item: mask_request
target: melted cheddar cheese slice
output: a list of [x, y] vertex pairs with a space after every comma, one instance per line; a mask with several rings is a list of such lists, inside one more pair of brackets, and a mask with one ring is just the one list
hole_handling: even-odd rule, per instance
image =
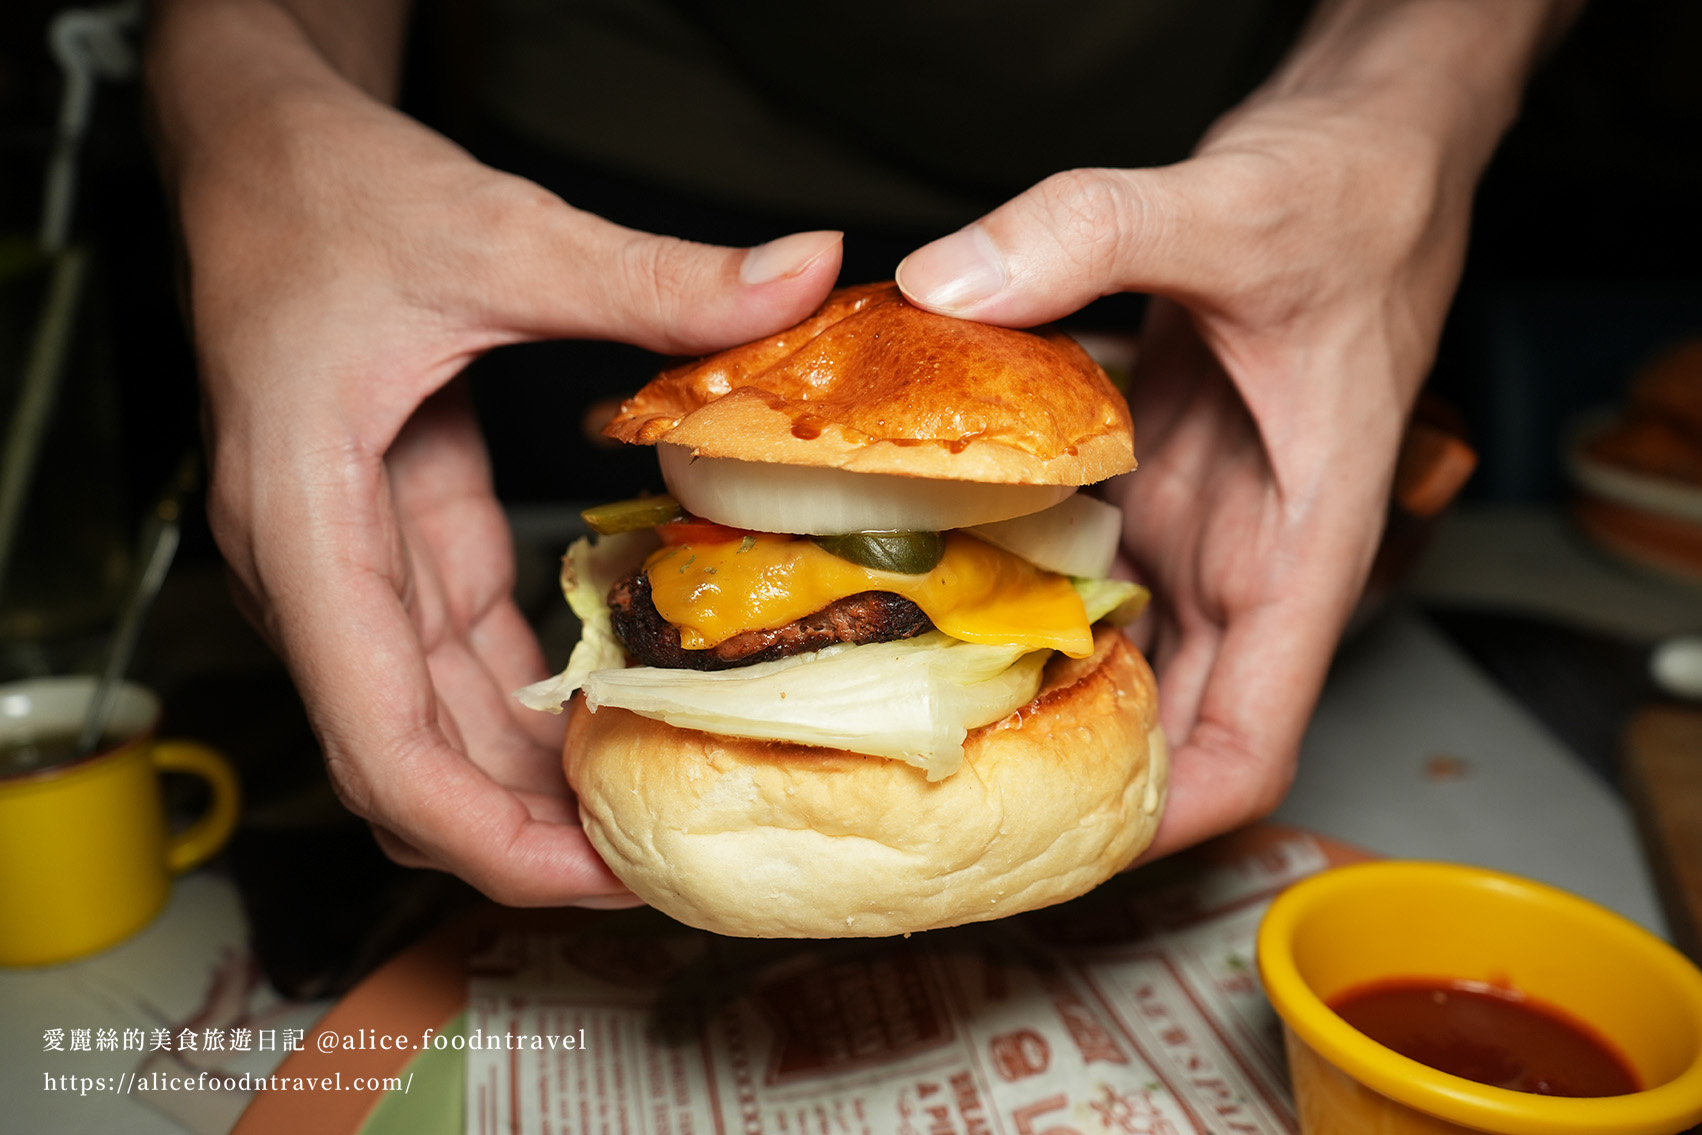
[[965, 534], [947, 533], [944, 556], [930, 573], [911, 575], [869, 569], [835, 556], [807, 539], [762, 535], [743, 540], [665, 547], [645, 561], [657, 612], [679, 629], [686, 649], [708, 649], [743, 631], [779, 627], [809, 615], [844, 597], [871, 590], [895, 593], [916, 603], [941, 632], [965, 642], [1055, 649], [1078, 659], [1092, 652], [1092, 636], [1081, 599], [1069, 580]]

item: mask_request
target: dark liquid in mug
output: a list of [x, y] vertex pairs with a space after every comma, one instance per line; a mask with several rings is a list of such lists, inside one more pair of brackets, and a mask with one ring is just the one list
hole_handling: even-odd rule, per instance
[[1635, 1093], [1640, 1087], [1627, 1061], [1588, 1026], [1519, 993], [1473, 983], [1444, 983], [1423, 979], [1395, 979], [1353, 989], [1333, 1000], [1329, 1007], [1358, 1030], [1387, 1048], [1446, 1073], [1487, 1085], [1536, 1094], [1572, 1097], [1598, 1097]]
[[[0, 779], [33, 773], [71, 763], [79, 759], [76, 732], [66, 732], [11, 739], [0, 741]], [[103, 737], [94, 751], [98, 752], [118, 743], [120, 737], [109, 734]]]

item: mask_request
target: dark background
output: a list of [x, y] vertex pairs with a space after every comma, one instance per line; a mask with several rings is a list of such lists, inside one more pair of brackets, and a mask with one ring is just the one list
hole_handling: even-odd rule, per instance
[[[1526, 108], [1482, 183], [1468, 264], [1431, 385], [1464, 411], [1484, 460], [1469, 493], [1502, 500], [1546, 499], [1562, 492], [1554, 439], [1577, 407], [1613, 398], [1635, 363], [1681, 334], [1702, 332], [1702, 8], [1690, 0], [1619, 0], [1592, 5], [1530, 87]], [[174, 289], [170, 221], [150, 164], [137, 88], [103, 85], [84, 158], [76, 233], [96, 250], [103, 271], [90, 326], [109, 339], [122, 420], [121, 453], [127, 509], [138, 515], [195, 437], [197, 426], [192, 354], [184, 337]], [[589, 402], [642, 381], [656, 361], [624, 347], [543, 345], [516, 348], [475, 367], [475, 391], [490, 420], [500, 491], [509, 500], [589, 499], [649, 472], [642, 458], [574, 444], [564, 426]], [[57, 106], [60, 78], [43, 46], [46, 20], [63, 5], [36, 0], [11, 0], [0, 8], [0, 232], [32, 232], [38, 219], [41, 167]], [[427, 1], [415, 22], [405, 101], [416, 114], [496, 159], [509, 157], [458, 96], [477, 57], [465, 7]], [[784, 223], [650, 200], [650, 189], [582, 171], [554, 170], [577, 203], [610, 214], [670, 220], [679, 234], [751, 242], [784, 230]], [[857, 234], [849, 234], [847, 280], [885, 275], [914, 241], [938, 234]], [[516, 387], [534, 393], [526, 374], [591, 373], [584, 390], [555, 390], [561, 412], [503, 415], [500, 404]], [[1126, 302], [1089, 315], [1085, 322], [1123, 323], [1135, 306]], [[192, 532], [186, 555], [213, 555], [204, 532]]]

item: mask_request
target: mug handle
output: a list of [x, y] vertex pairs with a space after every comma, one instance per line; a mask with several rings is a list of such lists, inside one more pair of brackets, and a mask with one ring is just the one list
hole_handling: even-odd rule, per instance
[[211, 802], [205, 814], [183, 831], [170, 837], [166, 849], [166, 866], [174, 874], [180, 874], [201, 864], [221, 850], [235, 830], [240, 815], [241, 793], [238, 778], [228, 760], [219, 752], [198, 742], [168, 739], [156, 742], [151, 748], [150, 756], [156, 771], [188, 774], [201, 778], [211, 789]]

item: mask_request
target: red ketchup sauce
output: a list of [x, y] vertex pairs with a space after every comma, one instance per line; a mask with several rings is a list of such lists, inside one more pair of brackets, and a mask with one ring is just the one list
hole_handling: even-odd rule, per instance
[[1641, 1086], [1626, 1060], [1590, 1027], [1555, 1008], [1514, 991], [1479, 983], [1396, 978], [1350, 989], [1329, 1002], [1330, 1008], [1363, 1034], [1398, 1053], [1446, 1073], [1491, 1086], [1550, 1096], [1595, 1097], [1633, 1093]]

